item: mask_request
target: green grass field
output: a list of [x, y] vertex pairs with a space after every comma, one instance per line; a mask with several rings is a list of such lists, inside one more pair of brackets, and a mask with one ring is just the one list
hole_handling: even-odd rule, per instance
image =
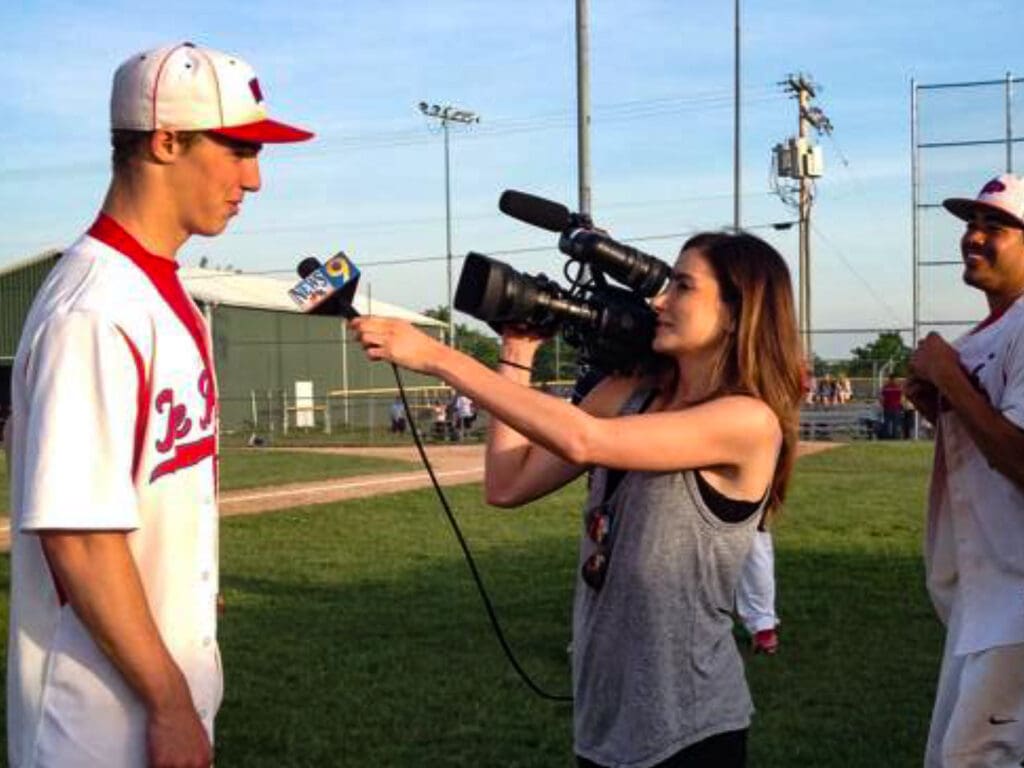
[[[518, 681], [500, 653], [454, 540], [430, 490], [224, 521], [222, 529], [222, 587], [228, 606], [219, 629], [228, 689], [218, 720], [218, 766], [572, 766], [570, 707], [538, 699]], [[758, 712], [751, 733], [751, 766], [909, 767], [920, 764], [941, 647], [941, 632], [925, 594], [919, 544], [931, 445], [856, 444], [800, 461], [788, 507], [776, 530], [782, 650], [775, 658], [750, 658], [748, 668]], [[477, 486], [458, 487], [451, 496], [514, 649], [541, 685], [557, 693], [567, 693], [570, 608], [580, 484], [518, 512], [486, 509]], [[0, 559], [1, 614], [6, 615], [7, 558]]]
[[411, 462], [371, 457], [345, 456], [295, 451], [273, 451], [229, 448], [221, 451], [220, 474], [220, 490], [235, 490], [253, 487], [322, 480], [386, 472], [398, 472], [416, 470], [419, 465]]

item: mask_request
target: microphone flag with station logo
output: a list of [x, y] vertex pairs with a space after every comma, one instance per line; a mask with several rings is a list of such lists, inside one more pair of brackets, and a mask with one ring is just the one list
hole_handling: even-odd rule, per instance
[[340, 316], [350, 319], [359, 316], [352, 303], [360, 275], [360, 271], [344, 252], [340, 251], [322, 264], [316, 258], [310, 257], [302, 260], [296, 269], [302, 279], [287, 293], [303, 313], [317, 315]]

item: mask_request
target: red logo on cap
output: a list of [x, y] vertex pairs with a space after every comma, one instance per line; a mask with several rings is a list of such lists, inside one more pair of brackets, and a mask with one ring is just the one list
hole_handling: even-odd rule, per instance
[[257, 79], [254, 78], [249, 81], [249, 87], [252, 93], [254, 98], [257, 103], [261, 103], [263, 100], [263, 96]]
[[1000, 192], [1005, 192], [1006, 188], [1002, 181], [998, 179], [991, 179], [982, 189], [979, 195], [992, 194]]

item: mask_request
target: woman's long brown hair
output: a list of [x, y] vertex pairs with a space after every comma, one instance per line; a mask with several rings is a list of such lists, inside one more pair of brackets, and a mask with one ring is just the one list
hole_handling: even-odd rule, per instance
[[717, 384], [714, 388], [716, 394], [746, 394], [764, 401], [775, 414], [782, 430], [783, 444], [774, 474], [767, 509], [776, 512], [783, 502], [794, 464], [798, 439], [802, 360], [793, 301], [792, 284], [788, 267], [778, 252], [763, 240], [747, 233], [702, 233], [690, 238], [681, 250], [698, 249], [714, 271], [723, 301], [730, 307], [735, 323], [735, 331], [727, 335], [716, 374]]

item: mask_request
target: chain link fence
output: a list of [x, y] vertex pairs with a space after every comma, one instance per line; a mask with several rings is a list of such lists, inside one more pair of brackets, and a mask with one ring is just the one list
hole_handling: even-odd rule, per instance
[[[252, 390], [246, 402], [248, 417], [234, 423], [222, 423], [222, 434], [226, 443], [256, 445], [396, 445], [409, 443], [412, 429], [396, 388], [332, 392], [326, 395], [303, 397], [287, 390]], [[481, 441], [486, 431], [487, 414], [472, 406], [470, 412], [457, 412], [454, 392], [448, 386], [407, 387], [406, 395], [413, 423], [423, 439], [429, 441]]]

